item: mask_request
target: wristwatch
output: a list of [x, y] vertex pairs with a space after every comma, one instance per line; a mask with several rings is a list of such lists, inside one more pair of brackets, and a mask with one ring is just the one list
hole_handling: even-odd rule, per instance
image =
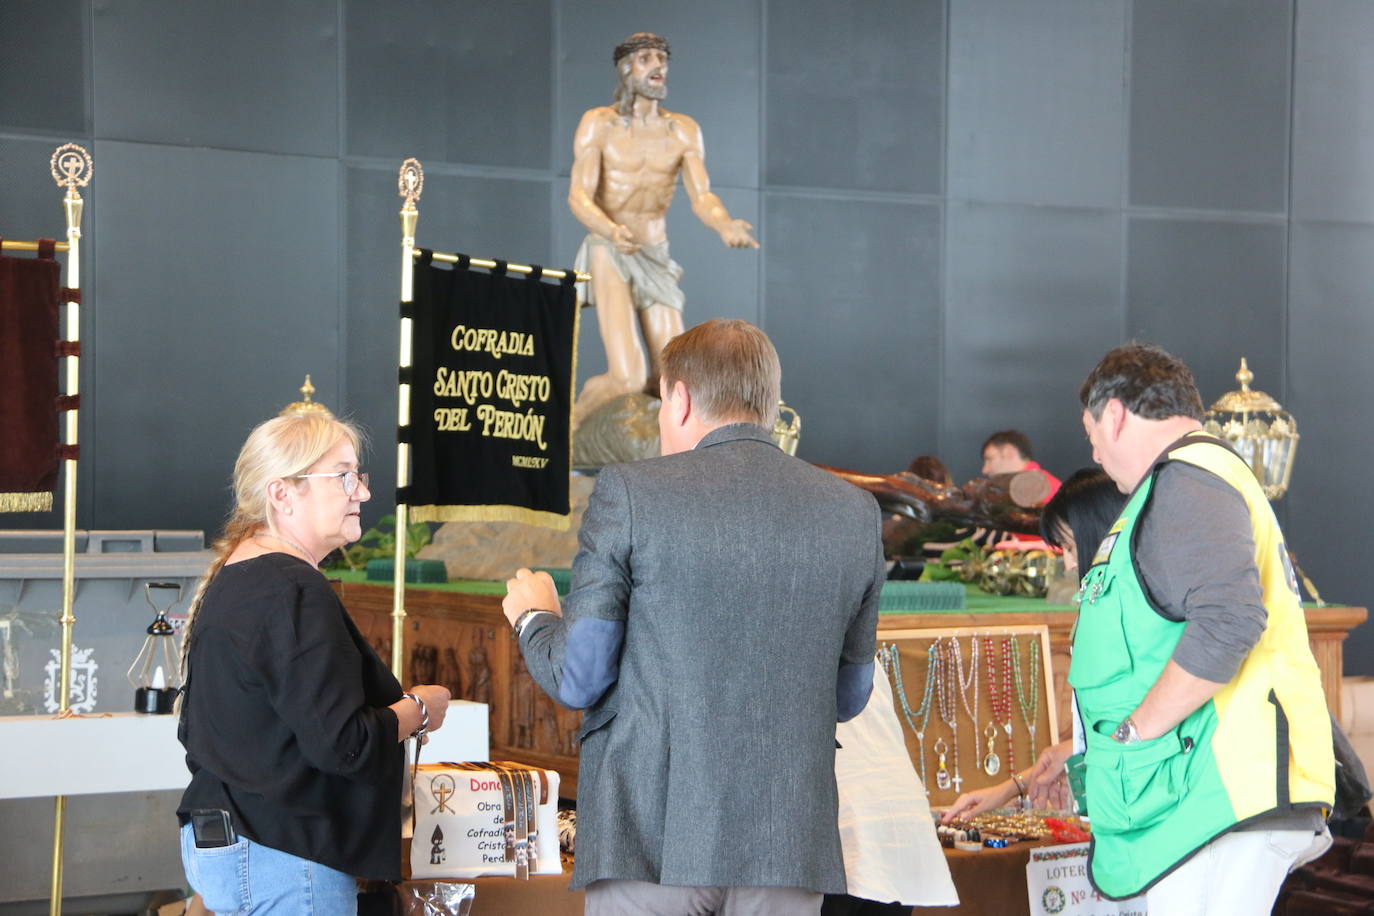
[[546, 612], [541, 609], [530, 608], [524, 611], [518, 616], [512, 625], [512, 630], [514, 635], [518, 639], [531, 618], [536, 614]]
[[1131, 717], [1129, 716], [1121, 722], [1113, 733], [1112, 738], [1119, 743], [1126, 745], [1136, 743], [1142, 740], [1138, 732], [1136, 725]]

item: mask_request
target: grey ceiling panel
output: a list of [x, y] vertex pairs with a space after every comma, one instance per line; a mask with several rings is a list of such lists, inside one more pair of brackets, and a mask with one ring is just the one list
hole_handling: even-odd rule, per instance
[[672, 50], [665, 108], [691, 116], [700, 126], [705, 144], [707, 169], [715, 185], [757, 188], [759, 179], [760, 62], [760, 0], [698, 0], [694, 3], [650, 5], [622, 0], [593, 3], [562, 4], [558, 20], [558, 90], [553, 142], [555, 168], [563, 175], [571, 169], [573, 136], [584, 111], [609, 104], [616, 80], [612, 59], [614, 48], [632, 32], [649, 31], [666, 37]]
[[766, 199], [764, 325], [780, 354], [783, 372], [782, 398], [802, 416], [800, 456], [813, 462], [877, 472], [902, 471], [917, 453], [934, 451], [937, 442], [940, 388], [939, 287], [940, 210], [936, 205], [846, 200], [772, 193]]
[[338, 63], [337, 4], [328, 0], [297, 0], [291, 3], [257, 0], [223, 3], [147, 0], [137, 3], [107, 2], [95, 4], [93, 73], [96, 134], [99, 138], [323, 156], [338, 155]]
[[87, 64], [87, 3], [75, 0], [6, 0], [0, 9], [0, 129], [34, 131], [63, 135], [67, 141], [79, 140], [89, 132], [86, 112]]
[[345, 411], [340, 381], [342, 335], [339, 310], [338, 165], [309, 158], [140, 145], [109, 141], [97, 143], [95, 198], [98, 216], [90, 233], [99, 272], [91, 308], [94, 327], [89, 384], [96, 401], [94, 438], [82, 450], [97, 467], [93, 499], [97, 522], [115, 527], [197, 527], [212, 531], [221, 525], [229, 506], [227, 487], [236, 455], [250, 428], [296, 398], [304, 374], [311, 373], [321, 403]]
[[1256, 376], [1256, 386], [1282, 399], [1285, 379], [1283, 371], [1285, 227], [1279, 223], [1262, 224], [1191, 220], [1132, 218], [1128, 224], [1127, 336], [1159, 344], [1182, 359], [1191, 367], [1206, 406], [1238, 386], [1234, 377], [1243, 356]]
[[1292, 189], [1294, 218], [1374, 222], [1374, 68], [1370, 67], [1371, 38], [1374, 34], [1374, 5], [1364, 0], [1326, 0], [1320, 3], [1303, 3], [1297, 22], [1293, 124], [1294, 128]]
[[553, 66], [551, 0], [509, 0], [500, 4], [460, 4], [435, 0], [397, 5], [355, 1], [344, 3], [347, 153], [357, 156], [390, 157], [537, 169], [549, 169]]
[[1101, 355], [1120, 340], [1121, 217], [1118, 212], [986, 204], [955, 204], [950, 206], [948, 230], [948, 280], [945, 325], [944, 461], [961, 481], [981, 472], [981, 445], [993, 430], [1019, 428], [1032, 439], [1037, 459], [1060, 477], [1091, 462], [1081, 426], [1077, 395], [1080, 383]]
[[1122, 0], [1044, 0], [1030, 5], [1020, 0], [996, 0], [975, 4], [954, 4], [950, 10], [949, 196], [977, 200], [1107, 207], [1120, 206], [1124, 187], [1125, 55], [1126, 3]]
[[823, 0], [779, 0], [767, 6], [766, 141], [766, 182], [775, 185], [912, 192], [938, 195], [943, 189], [942, 175], [945, 48], [944, 4], [935, 0], [878, 0], [861, 4], [834, 3]]
[[1130, 200], [1134, 205], [1276, 212], [1285, 211], [1288, 145], [1289, 69], [1292, 17], [1291, 0], [1156, 0], [1132, 5], [1131, 48]]

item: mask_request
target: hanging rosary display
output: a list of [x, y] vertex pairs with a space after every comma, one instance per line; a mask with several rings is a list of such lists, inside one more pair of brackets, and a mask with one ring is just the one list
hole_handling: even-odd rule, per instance
[[[968, 677], [965, 677], [961, 647], [957, 636], [952, 638], [956, 680], [959, 688], [961, 703], [969, 718], [975, 743], [974, 754], [975, 765], [979, 765], [983, 758], [981, 743], [981, 734], [978, 727], [979, 690], [978, 664], [979, 652], [979, 644], [976, 638], [970, 637], [970, 665]], [[972, 689], [972, 702], [969, 698], [970, 685]]]
[[936, 751], [938, 756], [937, 789], [948, 790], [952, 786], [957, 795], [963, 782], [960, 770], [958, 722], [957, 675], [953, 661], [958, 638], [951, 638], [952, 646], [946, 646], [945, 651], [936, 653], [938, 667], [936, 688], [937, 710], [941, 720], [951, 732], [951, 744], [954, 761], [952, 778], [946, 766], [946, 754], [941, 749], [943, 738], [937, 740]]
[[937, 672], [934, 660], [939, 640], [935, 640], [927, 650], [927, 670], [925, 684], [918, 711], [912, 712], [903, 679], [899, 649], [894, 643], [879, 652], [885, 669], [890, 671], [894, 682], [894, 689], [908, 727], [916, 737], [919, 745], [918, 767], [922, 784], [928, 795], [929, 791], [926, 775], [925, 748], [925, 735], [930, 713], [933, 687]]
[[1019, 647], [1014, 635], [1011, 639], [1011, 657], [1017, 702], [1030, 739], [1031, 756], [1038, 754], [1036, 737], [1039, 703], [1040, 643], [1037, 639], [1030, 640], [1029, 657], [1029, 693], [1024, 688]]
[[[904, 740], [927, 795], [943, 793], [939, 805], [949, 804], [960, 792], [997, 784], [998, 778], [1017, 771], [1016, 741], [1027, 741], [1032, 760], [1039, 752], [1038, 735], [1043, 732], [1041, 689], [1048, 689], [1043, 666], [1045, 627], [1033, 625], [1014, 625], [1010, 627], [892, 631], [883, 635], [893, 640], [879, 647], [876, 658], [892, 683], [895, 710], [903, 731], [912, 735]], [[1052, 697], [1045, 698], [1051, 741], [1057, 735]], [[961, 769], [965, 750], [973, 754], [969, 772]], [[926, 760], [929, 743], [933, 762]], [[925, 671], [919, 668], [924, 653]]]
[[998, 669], [998, 656], [994, 649], [994, 640], [990, 637], [982, 637], [983, 653], [986, 664], [989, 702], [992, 718], [987, 727], [988, 753], [983, 762], [984, 772], [991, 776], [1000, 772], [1001, 762], [994, 751], [994, 741], [999, 727], [1005, 732], [1007, 765], [1010, 772], [1016, 772], [1015, 764], [1011, 699], [1010, 637], [1001, 640], [1000, 673]]

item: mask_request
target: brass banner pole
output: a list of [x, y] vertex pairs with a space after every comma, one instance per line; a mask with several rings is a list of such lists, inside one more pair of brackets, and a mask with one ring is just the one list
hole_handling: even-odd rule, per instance
[[[70, 715], [71, 662], [74, 618], [74, 571], [77, 482], [77, 458], [68, 456], [64, 461], [64, 520], [60, 674], [58, 688], [58, 717]], [[87, 150], [76, 144], [65, 144], [55, 149], [50, 162], [51, 173], [58, 186], [67, 188], [63, 202], [67, 228], [67, 287], [80, 290], [80, 231], [84, 202], [77, 188], [88, 185], [93, 171], [93, 162]], [[50, 916], [60, 916], [62, 891], [65, 796], [56, 796], [55, 801]], [[66, 305], [66, 340], [76, 343], [80, 341], [80, 303], [69, 301]], [[65, 395], [75, 398], [79, 393], [79, 357], [69, 354], [65, 369]], [[66, 411], [64, 443], [73, 451], [78, 444], [78, 409]]]
[[[401, 304], [413, 302], [415, 234], [418, 217], [417, 203], [423, 188], [423, 168], [417, 159], [409, 158], [402, 163], [398, 178], [398, 193], [406, 200], [400, 212], [402, 239]], [[403, 644], [406, 613], [404, 601], [408, 531], [408, 505], [399, 499], [395, 508], [395, 556], [393, 580], [392, 645], [391, 669], [395, 677], [403, 682]], [[409, 426], [410, 400], [410, 385], [404, 381], [405, 371], [412, 366], [412, 348], [413, 320], [403, 314], [400, 320], [398, 399], [398, 429]], [[396, 470], [396, 485], [399, 491], [410, 483], [410, 445], [398, 434]]]

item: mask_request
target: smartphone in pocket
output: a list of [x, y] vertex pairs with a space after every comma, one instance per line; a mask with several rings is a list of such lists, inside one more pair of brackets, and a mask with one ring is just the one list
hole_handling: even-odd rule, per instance
[[233, 830], [229, 811], [221, 809], [193, 809], [190, 816], [195, 846], [199, 848], [216, 848], [232, 845], [237, 839]]

